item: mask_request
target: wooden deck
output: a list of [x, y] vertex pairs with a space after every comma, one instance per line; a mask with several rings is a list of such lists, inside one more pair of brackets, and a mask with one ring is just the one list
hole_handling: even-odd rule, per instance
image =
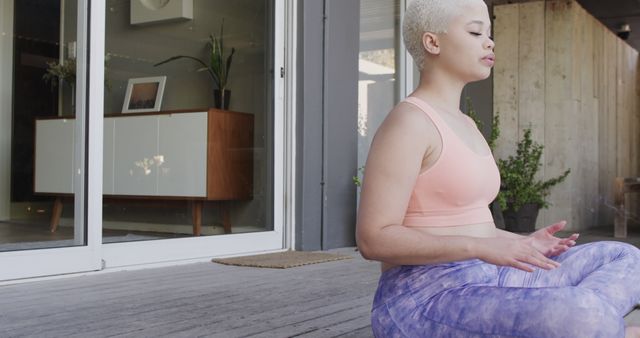
[[[353, 259], [280, 270], [228, 266], [211, 263], [201, 263], [170, 267], [96, 274], [53, 280], [0, 286], [0, 337], [254, 337], [372, 337], [369, 320], [370, 308], [378, 277], [378, 263], [364, 261], [352, 247], [336, 251], [353, 255]], [[626, 318], [627, 323], [640, 324], [640, 311], [636, 311]], [[583, 236], [581, 242], [607, 238]]]
[[251, 336], [262, 337], [370, 337], [370, 308], [377, 281], [379, 267], [377, 263], [365, 261], [351, 248], [338, 251], [353, 254], [354, 259], [324, 263], [288, 269], [264, 269], [229, 266], [211, 263], [200, 263], [165, 268], [107, 273], [54, 280], [19, 284], [0, 287], [0, 337], [247, 337]]

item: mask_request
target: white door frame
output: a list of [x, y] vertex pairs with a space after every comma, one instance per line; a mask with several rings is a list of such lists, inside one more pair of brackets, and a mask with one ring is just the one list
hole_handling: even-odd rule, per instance
[[[75, 203], [74, 224], [76, 238], [82, 245], [85, 235], [85, 224], [89, 224], [87, 235], [87, 245], [83, 246], [4, 252], [0, 253], [0, 281], [87, 271], [98, 270], [101, 266], [100, 240], [101, 233], [95, 225], [96, 220], [100, 221], [101, 213], [101, 199], [90, 199], [95, 193], [94, 188], [101, 191], [101, 187], [94, 187], [91, 183], [100, 172], [93, 172], [87, 179], [89, 189], [85, 189], [85, 176], [86, 172], [84, 150], [86, 145], [90, 151], [94, 151], [98, 141], [102, 144], [101, 133], [86, 133], [84, 126], [87, 119], [87, 111], [93, 116], [102, 111], [102, 103], [92, 100], [87, 104], [85, 93], [96, 90], [96, 81], [92, 81], [92, 85], [87, 89], [87, 71], [91, 78], [98, 79], [104, 70], [100, 63], [92, 62], [91, 69], [86, 69], [87, 57], [94, 57], [97, 52], [103, 54], [99, 47], [100, 41], [91, 41], [91, 55], [87, 55], [86, 50], [88, 26], [91, 21], [91, 31], [95, 32], [98, 28], [104, 30], [104, 6], [93, 6], [89, 14], [89, 0], [78, 0], [77, 26], [78, 30], [77, 80], [76, 85], [78, 94], [76, 98], [77, 115], [76, 120], [76, 140], [87, 140], [88, 144], [82, 141], [75, 144], [74, 155], [79, 166], [76, 170], [74, 182]], [[88, 118], [90, 123], [101, 119]]]
[[11, 112], [12, 106], [12, 83], [6, 79], [12, 79], [13, 75], [12, 67], [13, 63], [13, 6], [14, 0], [0, 0], [0, 80], [0, 112], [0, 220], [8, 219], [10, 214], [10, 180], [11, 142], [12, 116]]
[[[77, 142], [74, 152], [80, 167], [76, 169], [75, 228], [84, 231], [85, 221], [87, 225], [87, 246], [4, 252], [0, 254], [0, 281], [89, 271], [145, 264], [175, 264], [181, 261], [207, 260], [214, 256], [230, 256], [251, 253], [277, 251], [293, 247], [295, 185], [294, 159], [295, 155], [295, 34], [291, 28], [285, 30], [285, 25], [296, 25], [296, 0], [275, 0], [274, 99], [274, 196], [274, 230], [270, 231], [241, 234], [135, 242], [102, 244], [102, 185], [104, 70], [105, 20], [105, 0], [96, 1], [78, 0], [78, 27], [77, 56], [78, 61], [76, 106], [77, 112], [89, 111], [88, 117], [78, 113], [76, 124], [77, 139], [86, 139], [88, 143]], [[90, 68], [86, 69], [82, 66], [87, 56], [92, 60]], [[86, 37], [88, 21], [91, 25], [91, 37]], [[86, 38], [88, 38], [90, 55], [86, 54]], [[278, 76], [280, 69], [285, 69], [285, 78]], [[89, 154], [85, 163], [84, 154]], [[75, 233], [83, 238], [84, 233]], [[87, 83], [87, 72], [91, 80]], [[92, 20], [87, 21], [89, 13]], [[85, 189], [85, 175], [87, 184]]]
[[[274, 207], [273, 214], [274, 230], [250, 233], [132, 242], [108, 243], [101, 246], [105, 268], [116, 268], [128, 266], [154, 264], [176, 264], [180, 262], [206, 261], [213, 257], [232, 256], [253, 253], [280, 251], [290, 247], [292, 236], [284, 236], [293, 230], [292, 208], [295, 178], [291, 168], [294, 163], [293, 159], [295, 146], [294, 130], [295, 125], [292, 121], [295, 111], [290, 110], [295, 107], [287, 103], [291, 98], [284, 85], [291, 86], [289, 82], [285, 83], [285, 78], [279, 77], [280, 69], [284, 69], [286, 74], [294, 75], [292, 65], [285, 62], [285, 58], [289, 61], [296, 52], [290, 48], [285, 51], [285, 45], [292, 42], [286, 38], [291, 38], [285, 30], [285, 24], [295, 16], [295, 0], [275, 0], [274, 59], [274, 128], [273, 133], [274, 137], [273, 200]], [[101, 196], [93, 196], [94, 200], [101, 200]], [[104, 29], [102, 33], [104, 39]]]
[[[402, 77], [399, 82], [400, 86], [401, 99], [408, 96], [412, 93], [415, 88], [414, 80], [415, 68], [415, 64], [412, 57], [406, 48], [400, 36], [398, 55], [400, 58], [400, 68], [397, 73], [398, 75]], [[408, 4], [409, 0], [400, 0], [400, 23], [404, 22], [404, 17]], [[400, 30], [401, 32], [401, 25]]]

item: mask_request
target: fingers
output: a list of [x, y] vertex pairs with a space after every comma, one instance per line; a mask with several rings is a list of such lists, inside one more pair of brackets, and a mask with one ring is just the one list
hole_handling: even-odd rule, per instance
[[532, 272], [536, 270], [532, 266], [540, 268], [547, 270], [550, 270], [558, 267], [559, 263], [555, 262], [555, 261], [533, 257], [529, 257], [523, 261], [515, 260], [510, 263], [510, 266], [528, 272]]
[[561, 230], [564, 228], [567, 222], [565, 221], [561, 221], [559, 222], [554, 224], [547, 227], [547, 231], [552, 235]]
[[522, 270], [526, 272], [532, 272], [535, 270], [528, 265], [518, 261], [515, 261], [510, 264], [510, 265], [515, 268]]
[[557, 256], [569, 250], [570, 246], [566, 245], [558, 245], [554, 247], [547, 256]]
[[577, 234], [575, 234], [567, 238], [561, 239], [559, 242], [559, 244], [571, 246], [575, 246], [576, 244]]
[[561, 264], [547, 257], [538, 251], [534, 249], [528, 252], [528, 254], [518, 260], [521, 262], [530, 264], [546, 270], [550, 270], [559, 267]]

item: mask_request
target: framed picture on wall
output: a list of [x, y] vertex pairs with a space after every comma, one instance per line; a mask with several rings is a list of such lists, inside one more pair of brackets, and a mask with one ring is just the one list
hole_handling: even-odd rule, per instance
[[152, 112], [160, 111], [163, 95], [166, 80], [166, 76], [160, 76], [158, 77], [132, 78], [128, 80], [128, 82], [122, 112], [125, 113]]
[[193, 19], [193, 0], [130, 0], [130, 19], [132, 25], [140, 25], [172, 21], [189, 20]]

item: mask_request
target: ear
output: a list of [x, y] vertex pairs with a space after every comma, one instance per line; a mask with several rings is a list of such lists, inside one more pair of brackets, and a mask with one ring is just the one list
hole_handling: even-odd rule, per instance
[[431, 54], [438, 55], [440, 52], [440, 43], [439, 38], [436, 34], [429, 32], [427, 32], [423, 34], [422, 39], [422, 43], [423, 47], [427, 52]]

